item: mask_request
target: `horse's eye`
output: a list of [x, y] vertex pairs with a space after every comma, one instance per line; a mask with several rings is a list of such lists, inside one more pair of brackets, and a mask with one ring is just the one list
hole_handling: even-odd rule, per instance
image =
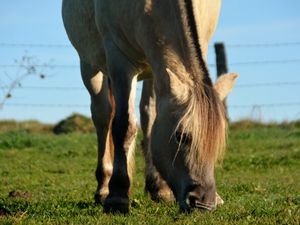
[[176, 142], [179, 144], [189, 145], [191, 142], [191, 136], [188, 134], [177, 131], [176, 130], [175, 136]]

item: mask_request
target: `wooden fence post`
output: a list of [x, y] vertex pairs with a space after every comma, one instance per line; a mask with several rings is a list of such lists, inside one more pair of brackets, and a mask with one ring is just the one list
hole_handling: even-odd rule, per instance
[[[228, 73], [227, 60], [225, 47], [224, 43], [215, 43], [214, 48], [215, 48], [216, 58], [217, 78], [224, 74]], [[225, 108], [226, 116], [227, 121], [229, 121], [229, 119], [228, 115], [226, 99], [224, 99], [223, 103]]]
[[226, 52], [224, 43], [215, 43], [215, 49], [216, 57], [217, 75], [218, 77], [224, 74], [228, 73], [227, 62]]

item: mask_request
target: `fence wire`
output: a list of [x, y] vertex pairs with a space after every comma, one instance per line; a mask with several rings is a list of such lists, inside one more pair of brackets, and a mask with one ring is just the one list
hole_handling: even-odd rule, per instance
[[[300, 42], [289, 42], [267, 43], [250, 43], [230, 44], [226, 44], [226, 48], [268, 48], [291, 47], [300, 47]], [[35, 44], [31, 43], [0, 43], [1, 48], [52, 48], [65, 49], [72, 48], [71, 44], [47, 44], [39, 43]], [[269, 65], [292, 64], [300, 64], [300, 59], [283, 59], [281, 60], [263, 60], [259, 61], [237, 62], [229, 63], [228, 66], [245, 66], [258, 65], [265, 66]], [[4, 107], [18, 107], [61, 108], [86, 108], [90, 105], [70, 104], [51, 104], [29, 103], [5, 103]], [[27, 91], [25, 90], [34, 91], [83, 91], [86, 89], [83, 87], [75, 87], [53, 86], [21, 86], [16, 89]], [[238, 105], [230, 105], [227, 107], [232, 108], [240, 109], [247, 108], [257, 108], [292, 107], [296, 107], [300, 106], [300, 102], [291, 102], [287, 103], [271, 103], [260, 104]], [[258, 83], [240, 84], [235, 87], [237, 88], [251, 88], [262, 87], [285, 86], [300, 86], [300, 81], [291, 81], [289, 82], [280, 82]], [[79, 65], [55, 64], [50, 65], [42, 64], [38, 64], [34, 67], [39, 67], [52, 69], [56, 68], [65, 69], [79, 68]], [[22, 68], [22, 65], [12, 64], [0, 64], [0, 68]], [[8, 88], [8, 86], [2, 85], [0, 89], [4, 90]], [[207, 64], [211, 67], [217, 66], [213, 63], [212, 63]], [[209, 47], [214, 47], [214, 45], [210, 45]]]
[[[296, 41], [294, 42], [284, 42], [264, 43], [232, 43], [226, 44], [227, 49], [228, 48], [268, 48], [287, 47], [293, 47], [300, 46], [300, 42]], [[10, 42], [5, 43], [1, 42], [3, 43], [0, 43], [0, 47], [6, 47], [25, 48], [71, 48], [73, 47], [69, 44], [59, 44], [55, 43], [51, 44], [41, 43], [8, 43]], [[208, 46], [212, 48], [215, 46], [213, 45]]]
[[[53, 104], [35, 103], [6, 103], [4, 107], [26, 107], [45, 108], [87, 108], [90, 106], [87, 104]], [[270, 103], [258, 104], [238, 105], [228, 105], [228, 108], [266, 108], [283, 107], [287, 107], [300, 106], [300, 102], [292, 102], [290, 103]]]

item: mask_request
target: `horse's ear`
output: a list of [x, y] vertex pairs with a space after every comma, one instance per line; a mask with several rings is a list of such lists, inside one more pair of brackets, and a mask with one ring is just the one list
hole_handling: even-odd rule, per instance
[[238, 74], [233, 73], [229, 73], [227, 74], [221, 75], [216, 82], [214, 86], [215, 89], [219, 95], [219, 96], [222, 101], [226, 98], [229, 93], [233, 88], [235, 84], [236, 79], [238, 76]]
[[186, 84], [183, 83], [178, 77], [178, 75], [177, 75], [168, 68], [166, 68], [166, 72], [168, 73], [170, 81], [170, 90], [173, 95], [181, 100], [183, 100], [188, 97], [188, 90]]

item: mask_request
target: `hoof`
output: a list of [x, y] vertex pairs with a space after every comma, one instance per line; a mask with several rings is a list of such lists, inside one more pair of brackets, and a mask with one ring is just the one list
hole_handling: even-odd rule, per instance
[[104, 203], [104, 212], [107, 213], [113, 213], [113, 214], [117, 213], [124, 214], [128, 214], [129, 212], [129, 199], [127, 198], [114, 197], [110, 197], [108, 196]]
[[147, 175], [145, 185], [145, 193], [149, 193], [151, 197], [152, 200], [156, 202], [171, 202], [175, 201], [175, 199], [173, 193], [165, 181], [164, 181], [157, 175], [158, 176], [151, 175]]
[[163, 202], [167, 203], [174, 202], [175, 200], [174, 196], [170, 189], [163, 189], [165, 190], [160, 190], [157, 192], [150, 192], [149, 191], [145, 190], [146, 194], [147, 193], [148, 191], [150, 195], [151, 197], [151, 201], [152, 200], [156, 202]]
[[184, 202], [183, 202], [179, 204], [179, 207], [180, 213], [184, 213], [188, 214], [191, 213], [191, 209], [188, 204], [187, 204]]
[[217, 206], [220, 206], [224, 204], [224, 201], [216, 191], [216, 200]]
[[100, 194], [95, 194], [94, 197], [94, 204], [97, 205], [103, 205], [104, 201], [103, 195], [102, 197]]
[[94, 195], [94, 201], [95, 205], [103, 205], [105, 200], [107, 197], [109, 192], [107, 191], [99, 191], [97, 190]]

